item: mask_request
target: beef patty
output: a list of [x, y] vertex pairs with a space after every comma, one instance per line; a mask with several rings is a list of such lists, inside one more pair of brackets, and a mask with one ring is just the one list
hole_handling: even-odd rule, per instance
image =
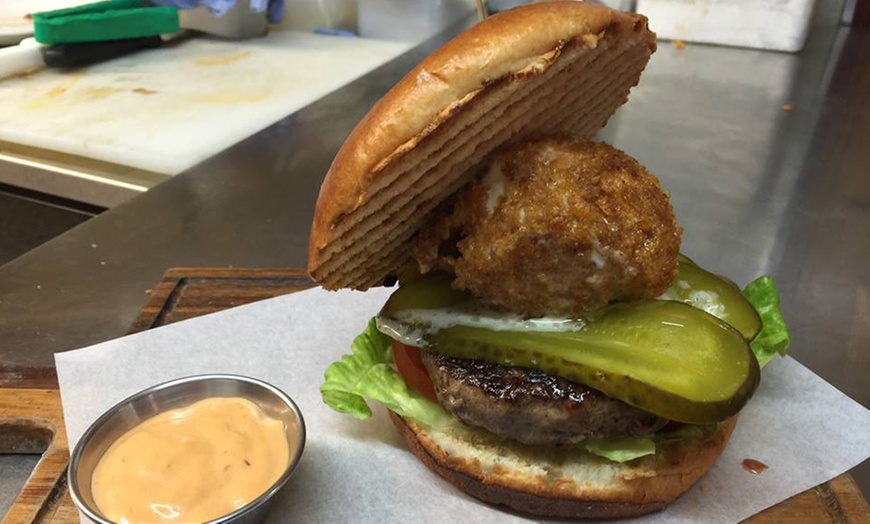
[[432, 380], [440, 404], [467, 424], [484, 428], [500, 436], [527, 444], [568, 446], [577, 445], [592, 439], [649, 435], [665, 425], [667, 420], [607, 396], [599, 391], [537, 370], [502, 366], [490, 361], [459, 359], [423, 351], [423, 360]]

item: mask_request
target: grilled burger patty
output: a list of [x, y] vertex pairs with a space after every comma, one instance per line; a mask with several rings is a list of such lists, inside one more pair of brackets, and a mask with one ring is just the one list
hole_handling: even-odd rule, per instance
[[422, 357], [433, 383], [436, 395], [441, 405], [467, 424], [484, 428], [500, 436], [531, 445], [577, 445], [592, 439], [649, 435], [666, 425], [667, 420], [612, 398], [594, 389], [536, 370], [503, 366], [490, 361], [459, 359], [424, 351]]

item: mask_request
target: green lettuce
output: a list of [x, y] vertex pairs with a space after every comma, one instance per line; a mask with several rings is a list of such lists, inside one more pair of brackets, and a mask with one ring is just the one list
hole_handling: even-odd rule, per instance
[[422, 424], [437, 427], [446, 423], [450, 417], [440, 406], [426, 399], [408, 387], [394, 367], [389, 338], [377, 330], [375, 319], [372, 319], [363, 333], [356, 337], [351, 347], [353, 353], [343, 356], [341, 360], [330, 365], [325, 372], [323, 384], [320, 389], [324, 404], [339, 412], [350, 414], [359, 419], [369, 418], [372, 413], [364, 398], [367, 398], [378, 402], [399, 415], [410, 418]]
[[585, 443], [585, 450], [591, 453], [619, 463], [627, 462], [645, 456], [655, 454], [656, 448], [656, 443], [652, 438], [644, 437], [627, 437], [623, 438], [609, 438], [593, 440]]
[[780, 297], [777, 291], [774, 279], [769, 276], [762, 276], [749, 284], [743, 289], [743, 294], [758, 312], [762, 322], [762, 328], [760, 332], [750, 344], [751, 349], [755, 354], [760, 366], [764, 366], [777, 354], [785, 356], [790, 343], [790, 337], [780, 309]]
[[707, 437], [717, 430], [718, 424], [695, 425], [689, 424], [681, 425], [676, 429], [658, 432], [649, 437], [608, 438], [590, 441], [585, 444], [586, 451], [613, 461], [621, 463], [626, 462], [645, 456], [655, 454], [657, 445], [685, 439], [695, 439]]

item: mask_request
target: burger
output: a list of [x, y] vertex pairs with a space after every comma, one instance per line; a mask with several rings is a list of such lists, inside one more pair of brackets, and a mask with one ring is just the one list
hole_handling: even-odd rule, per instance
[[740, 412], [759, 384], [761, 366], [789, 345], [773, 279], [764, 276], [743, 288], [704, 269], [680, 253], [681, 228], [659, 180], [623, 151], [591, 140], [635, 86], [657, 42], [644, 17], [581, 2], [535, 3], [500, 13], [474, 26], [422, 61], [372, 108], [341, 147], [321, 187], [311, 231], [308, 272], [327, 290], [399, 285], [346, 355], [326, 369], [321, 397], [330, 408], [362, 418], [372, 415], [368, 400], [385, 405], [411, 451], [430, 469], [472, 497], [519, 512], [545, 517], [606, 518], [635, 516], [659, 510], [688, 490], [713, 464], [725, 446]]

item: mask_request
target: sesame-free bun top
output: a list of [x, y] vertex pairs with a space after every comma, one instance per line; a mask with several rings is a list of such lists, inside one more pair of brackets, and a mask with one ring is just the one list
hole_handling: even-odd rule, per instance
[[583, 2], [567, 1], [525, 5], [497, 14], [475, 25], [427, 57], [382, 98], [356, 126], [336, 156], [322, 186], [315, 211], [309, 246], [309, 273], [326, 289], [366, 289], [400, 273], [411, 261], [409, 241], [435, 208], [478, 174], [477, 168], [490, 152], [505, 144], [545, 135], [591, 138], [626, 99], [657, 45], [645, 17]]

